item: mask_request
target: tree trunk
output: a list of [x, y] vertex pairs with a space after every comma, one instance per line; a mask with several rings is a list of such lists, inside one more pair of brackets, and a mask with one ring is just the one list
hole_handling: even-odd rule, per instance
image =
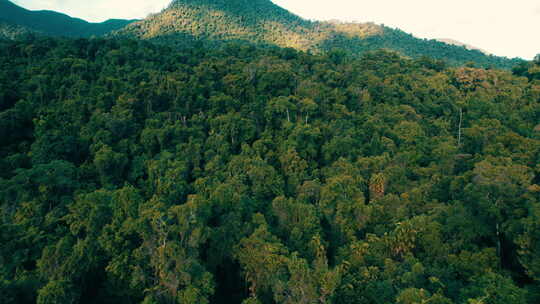
[[460, 113], [460, 117], [458, 129], [458, 147], [461, 147], [461, 139], [462, 127], [463, 113], [462, 108], [459, 109]]

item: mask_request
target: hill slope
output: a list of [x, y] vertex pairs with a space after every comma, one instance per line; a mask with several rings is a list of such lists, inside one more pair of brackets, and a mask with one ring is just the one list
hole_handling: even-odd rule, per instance
[[[5, 24], [0, 28], [4, 29], [16, 27], [20, 29], [23, 28], [30, 32], [34, 31], [42, 33], [46, 35], [54, 36], [81, 37], [100, 36], [121, 28], [135, 20], [108, 20], [102, 23], [90, 23], [81, 19], [71, 17], [64, 14], [52, 11], [30, 11], [18, 6], [7, 0], [0, 0], [0, 23]], [[13, 35], [2, 35], [5, 38]]]
[[191, 41], [218, 42], [240, 40], [260, 44], [269, 44], [316, 52], [331, 50], [337, 48], [357, 55], [369, 50], [385, 48], [397, 51], [408, 57], [428, 56], [445, 60], [452, 64], [460, 65], [472, 61], [481, 66], [487, 67], [491, 66], [508, 69], [520, 61], [493, 56], [488, 56], [476, 50], [468, 50], [462, 47], [451, 45], [434, 40], [419, 39], [401, 31], [369, 23], [316, 22], [305, 20], [274, 4], [269, 0], [219, 0], [215, 1], [203, 0], [177, 0], [171, 4], [169, 8], [140, 22], [136, 22], [119, 31], [118, 35], [136, 38], [152, 39], [168, 43], [184, 44]]

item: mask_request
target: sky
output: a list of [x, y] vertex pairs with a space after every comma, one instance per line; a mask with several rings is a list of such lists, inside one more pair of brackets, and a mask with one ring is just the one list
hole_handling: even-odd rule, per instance
[[[373, 22], [399, 28], [420, 38], [449, 38], [478, 47], [496, 55], [531, 59], [540, 52], [540, 0], [452, 0], [371, 0], [367, 1], [353, 0], [272, 0], [277, 4], [304, 18], [316, 20], [325, 20], [336, 19], [346, 21]], [[170, 0], [93, 0], [89, 1], [73, 0], [12, 0], [17, 4], [28, 9], [49, 9], [94, 22], [100, 22], [110, 18], [125, 19], [141, 19], [151, 13], [157, 13], [167, 6]]]

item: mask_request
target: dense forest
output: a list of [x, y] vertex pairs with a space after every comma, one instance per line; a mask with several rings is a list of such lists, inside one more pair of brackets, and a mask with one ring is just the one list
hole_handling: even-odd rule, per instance
[[124, 27], [136, 20], [125, 20], [113, 19], [100, 23], [91, 23], [77, 18], [73, 18], [64, 14], [52, 11], [31, 11], [18, 6], [9, 0], [0, 0], [0, 38], [8, 38], [12, 39], [16, 38], [27, 37], [29, 33], [52, 36], [70, 37], [74, 38], [83, 37], [101, 36]]
[[[438, 59], [444, 59], [449, 65], [462, 65], [473, 62], [482, 67], [488, 68], [493, 67], [509, 70], [523, 60], [487, 55], [477, 50], [469, 50], [464, 47], [452, 45], [434, 40], [419, 39], [400, 30], [370, 23], [323, 22], [306, 20], [276, 5], [271, 0], [174, 0], [166, 10], [140, 21], [131, 24], [111, 35], [118, 37], [147, 39], [170, 45], [182, 46], [203, 43], [212, 48], [224, 42], [239, 41], [262, 45], [266, 44], [317, 53], [339, 50], [355, 55], [383, 48], [396, 51], [407, 57], [416, 58], [427, 56]], [[359, 18], [363, 13], [359, 12]]]
[[180, 50], [143, 41], [123, 40], [34, 38], [26, 41], [0, 41], [0, 303], [234, 303], [485, 304], [540, 303], [540, 59], [508, 71], [448, 66], [444, 62], [426, 58], [408, 59], [387, 51], [367, 52], [360, 58], [347, 57], [342, 51], [315, 55], [290, 49], [258, 48], [243, 44], [228, 44], [216, 49], [198, 48]]

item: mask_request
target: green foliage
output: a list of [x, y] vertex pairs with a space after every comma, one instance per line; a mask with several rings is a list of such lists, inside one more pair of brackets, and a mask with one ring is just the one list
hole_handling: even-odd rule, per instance
[[[369, 52], [353, 59], [337, 51], [312, 55], [290, 49], [258, 48], [245, 44], [228, 44], [212, 49], [197, 47], [183, 50], [142, 41], [94, 39], [66, 40], [33, 37], [25, 41], [0, 41], [0, 294], [0, 303], [403, 303], [485, 303], [538, 303], [540, 299], [540, 132], [540, 88], [537, 80], [494, 69], [454, 68], [430, 58], [407, 59], [386, 51]], [[281, 18], [290, 18], [281, 10]]]
[[513, 73], [517, 75], [526, 77], [530, 80], [540, 80], [540, 54], [536, 55], [532, 62], [524, 62], [517, 65], [512, 69]]
[[79, 302], [78, 295], [74, 291], [75, 289], [73, 285], [66, 281], [52, 281], [39, 290], [38, 294], [37, 303], [40, 304], [66, 303], [75, 303]]

